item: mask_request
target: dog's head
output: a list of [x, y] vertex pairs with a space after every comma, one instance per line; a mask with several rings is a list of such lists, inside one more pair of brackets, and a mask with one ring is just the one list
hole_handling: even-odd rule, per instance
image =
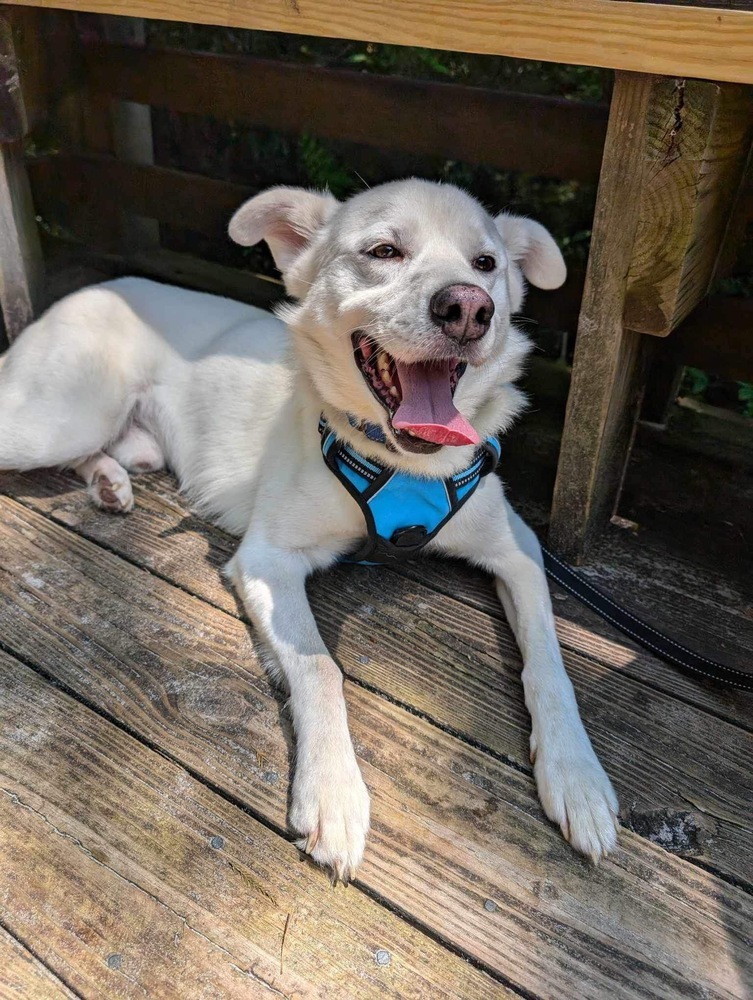
[[491, 217], [473, 197], [455, 187], [413, 179], [381, 185], [340, 203], [330, 195], [279, 186], [249, 200], [233, 215], [229, 229], [231, 238], [245, 247], [266, 240], [295, 304], [283, 307], [281, 314], [295, 334], [300, 359], [327, 408], [380, 426], [398, 452], [430, 453], [445, 445], [476, 444], [483, 435], [501, 429], [517, 406], [513, 390], [504, 388], [519, 375], [528, 344], [510, 320], [524, 300], [524, 278], [540, 288], [557, 288], [566, 278], [565, 264], [553, 238], [538, 222], [506, 214]]

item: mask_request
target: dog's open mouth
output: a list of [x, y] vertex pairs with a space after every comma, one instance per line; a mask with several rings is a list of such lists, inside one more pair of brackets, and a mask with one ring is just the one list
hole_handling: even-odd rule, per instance
[[364, 334], [357, 332], [353, 337], [355, 359], [364, 379], [372, 392], [388, 413], [395, 438], [404, 449], [419, 452], [432, 452], [445, 445], [458, 446], [479, 443], [480, 438], [470, 423], [456, 408], [453, 401], [454, 392], [467, 366], [460, 359], [420, 362], [408, 364], [397, 360]]

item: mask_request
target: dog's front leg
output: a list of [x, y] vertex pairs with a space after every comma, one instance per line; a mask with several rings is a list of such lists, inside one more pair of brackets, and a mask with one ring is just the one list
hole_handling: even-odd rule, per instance
[[271, 669], [280, 668], [289, 691], [289, 702], [296, 738], [296, 763], [289, 820], [292, 827], [304, 836], [298, 845], [322, 865], [331, 868], [337, 880], [348, 881], [362, 858], [369, 824], [369, 796], [357, 763], [348, 728], [342, 674], [321, 639], [305, 593], [305, 580], [313, 568], [304, 554], [270, 548], [257, 538], [247, 536], [226, 570], [243, 599], [248, 614], [276, 660]]
[[497, 592], [520, 647], [524, 664], [522, 675], [525, 699], [532, 723], [530, 750], [540, 798], [547, 816], [559, 825], [568, 842], [595, 862], [616, 845], [618, 802], [609, 780], [593, 750], [581, 720], [572, 684], [565, 670], [557, 637], [539, 543], [534, 533], [507, 504], [500, 481], [491, 477], [436, 539], [443, 550], [462, 557], [494, 573]]

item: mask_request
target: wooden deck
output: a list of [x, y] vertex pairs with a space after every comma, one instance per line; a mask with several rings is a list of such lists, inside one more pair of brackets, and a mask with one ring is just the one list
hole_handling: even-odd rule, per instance
[[[488, 580], [457, 564], [428, 562], [397, 572], [345, 566], [314, 580], [309, 591], [323, 634], [344, 669], [352, 732], [374, 806], [368, 854], [355, 885], [337, 889], [292, 846], [285, 824], [291, 749], [290, 721], [261, 668], [237, 602], [219, 573], [235, 542], [187, 511], [164, 474], [135, 480], [137, 508], [129, 517], [112, 518], [93, 509], [73, 477], [52, 473], [0, 476], [0, 998], [345, 998], [632, 998], [749, 998], [753, 989], [752, 696], [718, 691], [685, 678], [633, 646], [562, 593], [554, 592], [559, 631], [587, 727], [620, 795], [624, 823], [618, 852], [596, 869], [572, 853], [538, 807], [526, 750], [528, 722], [521, 696], [518, 653]], [[665, 628], [736, 665], [748, 665], [753, 642], [751, 559], [753, 481], [744, 463], [736, 471], [712, 458], [689, 460], [649, 443], [637, 449], [626, 505], [643, 530], [609, 534], [588, 570], [594, 578]], [[506, 449], [506, 475], [532, 521], [541, 522], [556, 458], [556, 441], [535, 413]]]

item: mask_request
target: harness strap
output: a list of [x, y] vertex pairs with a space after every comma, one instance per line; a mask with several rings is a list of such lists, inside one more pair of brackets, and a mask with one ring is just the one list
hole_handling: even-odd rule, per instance
[[[322, 416], [319, 424], [324, 458], [328, 466], [358, 504], [364, 516], [368, 537], [363, 546], [345, 560], [369, 565], [388, 564], [411, 557], [424, 548], [473, 493], [483, 477], [495, 469], [501, 453], [499, 442], [490, 437], [476, 453], [470, 466], [446, 480], [421, 480], [387, 468], [361, 455], [344, 442], [339, 441]], [[701, 656], [639, 619], [602, 592], [548, 549], [542, 546], [545, 569], [550, 578], [622, 632], [663, 660], [694, 677], [703, 677], [723, 686], [753, 691], [753, 673], [741, 671]], [[431, 495], [430, 502], [418, 506], [422, 516], [411, 523], [393, 524], [395, 505], [400, 509], [402, 495], [398, 489], [386, 511], [378, 502], [379, 498], [389, 497], [389, 485], [402, 476], [404, 481], [396, 486], [418, 486], [419, 499], [423, 490]]]
[[426, 479], [383, 466], [372, 459], [368, 459], [340, 440], [322, 416], [319, 423], [323, 456], [327, 465], [357, 503], [364, 517], [367, 540], [344, 561], [378, 565], [408, 559], [422, 550], [471, 496], [483, 478], [495, 469], [501, 453], [499, 442], [491, 437], [477, 450], [470, 465], [447, 479]]

